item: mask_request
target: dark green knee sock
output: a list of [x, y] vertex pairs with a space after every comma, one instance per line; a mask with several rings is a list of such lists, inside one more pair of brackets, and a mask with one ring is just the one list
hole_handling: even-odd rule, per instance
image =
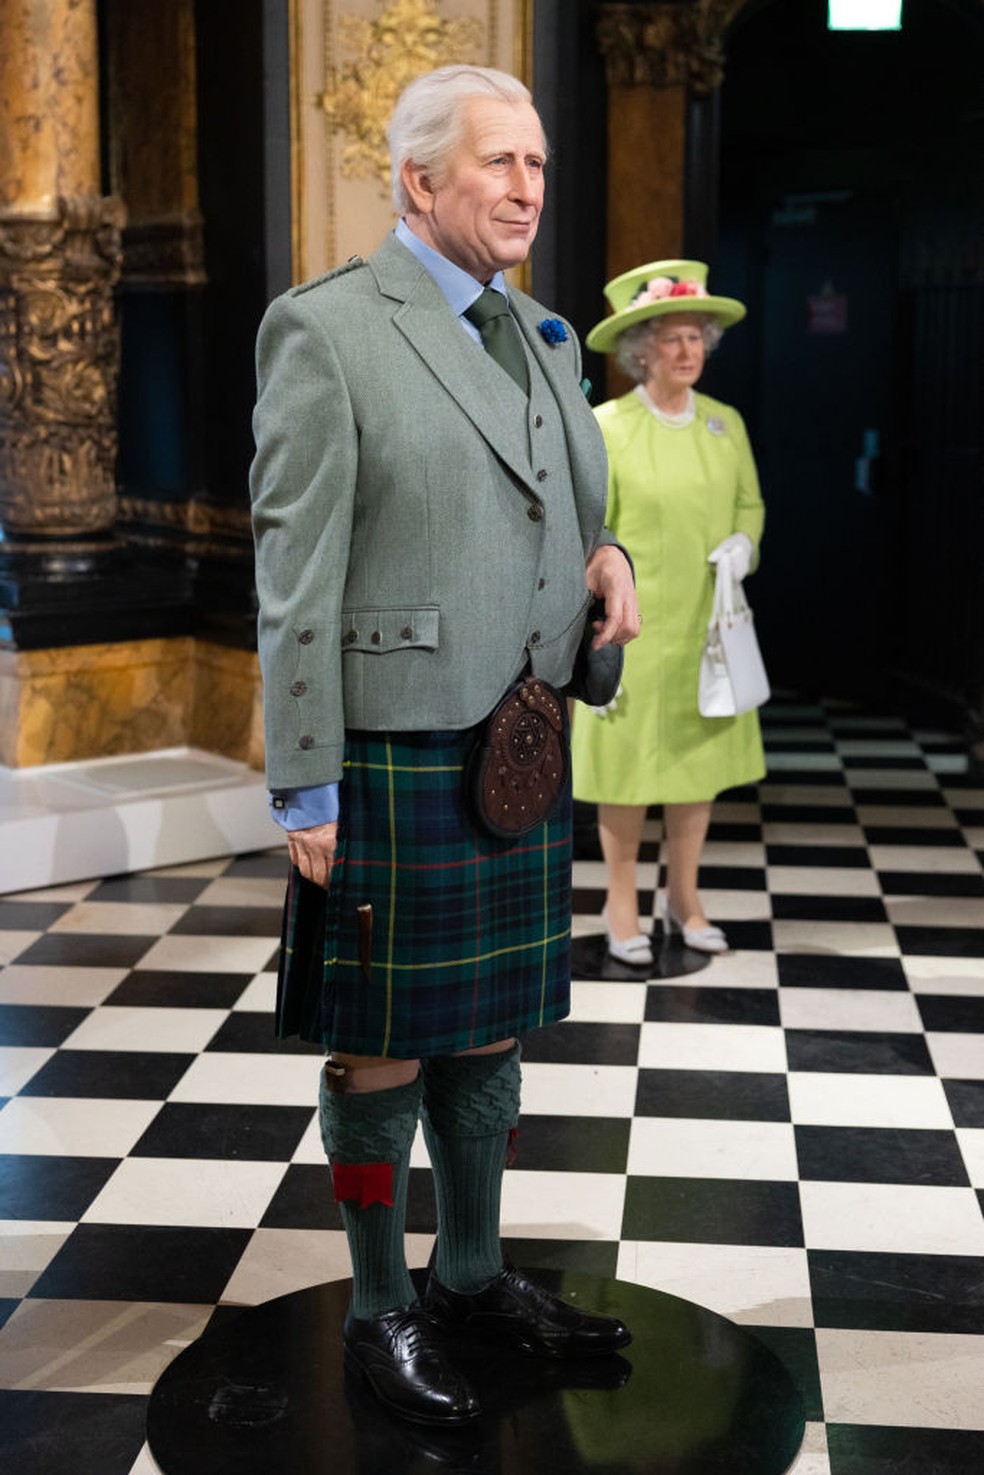
[[[422, 1087], [419, 1076], [412, 1083], [379, 1091], [360, 1093], [334, 1093], [328, 1090], [322, 1075], [319, 1109], [322, 1140], [332, 1168], [334, 1185], [347, 1237], [353, 1272], [352, 1314], [363, 1319], [416, 1302], [417, 1296], [407, 1268], [404, 1239], [410, 1151], [419, 1114]], [[392, 1206], [380, 1201], [364, 1202], [379, 1193], [392, 1199]]]
[[438, 1214], [438, 1234], [435, 1272], [439, 1281], [448, 1288], [468, 1294], [481, 1290], [503, 1266], [500, 1239], [501, 1186], [511, 1131], [518, 1121], [520, 1098], [520, 1053], [518, 1048], [492, 1055], [448, 1056], [426, 1060], [423, 1065], [424, 1089], [423, 1131], [433, 1167]]

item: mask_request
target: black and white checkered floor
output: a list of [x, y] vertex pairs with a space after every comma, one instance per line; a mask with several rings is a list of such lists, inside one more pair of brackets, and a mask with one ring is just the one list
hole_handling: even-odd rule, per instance
[[[765, 713], [769, 780], [726, 797], [717, 805], [701, 880], [709, 914], [726, 927], [735, 949], [695, 975], [661, 981], [575, 981], [573, 1019], [526, 1040], [520, 1157], [505, 1179], [503, 1222], [513, 1259], [635, 1280], [693, 1300], [753, 1329], [788, 1365], [803, 1388], [810, 1423], [795, 1475], [979, 1475], [984, 1463], [984, 777], [972, 775], [955, 737], [847, 708], [772, 704]], [[156, 1468], [143, 1441], [147, 1396], [159, 1372], [227, 1306], [250, 1304], [349, 1272], [313, 1117], [319, 1053], [273, 1040], [270, 1021], [284, 863], [281, 851], [9, 896], [0, 906], [0, 1469], [30, 1475], [150, 1475]], [[435, 1222], [425, 1153], [417, 1142], [409, 1219], [411, 1264], [426, 1261]], [[576, 862], [575, 932], [597, 932], [604, 876], [600, 862]]]

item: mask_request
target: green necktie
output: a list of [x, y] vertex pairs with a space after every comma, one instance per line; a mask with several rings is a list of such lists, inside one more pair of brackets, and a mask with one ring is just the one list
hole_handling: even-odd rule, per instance
[[509, 374], [524, 393], [529, 394], [528, 368], [519, 333], [513, 320], [505, 296], [499, 292], [486, 287], [481, 295], [463, 314], [479, 330], [484, 348], [497, 363]]

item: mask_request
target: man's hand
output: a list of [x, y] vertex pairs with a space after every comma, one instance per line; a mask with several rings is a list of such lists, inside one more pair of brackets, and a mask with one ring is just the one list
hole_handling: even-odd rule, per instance
[[328, 890], [337, 839], [337, 821], [313, 827], [287, 832], [287, 843], [290, 860], [299, 870], [302, 877]]
[[631, 567], [623, 552], [613, 545], [603, 545], [594, 551], [586, 564], [586, 579], [591, 593], [605, 602], [605, 619], [592, 622], [596, 633], [591, 645], [594, 650], [610, 643], [624, 645], [639, 635], [642, 621], [638, 608]]

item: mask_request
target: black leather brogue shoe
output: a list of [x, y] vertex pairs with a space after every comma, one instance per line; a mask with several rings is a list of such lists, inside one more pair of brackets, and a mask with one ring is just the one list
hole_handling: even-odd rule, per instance
[[471, 1340], [485, 1341], [527, 1354], [552, 1357], [583, 1357], [609, 1354], [629, 1344], [632, 1336], [622, 1321], [579, 1310], [563, 1300], [550, 1294], [508, 1264], [479, 1293], [467, 1294], [447, 1289], [431, 1274], [424, 1297], [424, 1304], [449, 1334]]
[[346, 1316], [343, 1333], [344, 1357], [347, 1369], [365, 1379], [377, 1397], [391, 1410], [412, 1421], [428, 1424], [460, 1424], [478, 1416], [480, 1408], [470, 1384], [451, 1362], [441, 1328], [419, 1303], [364, 1319]]

